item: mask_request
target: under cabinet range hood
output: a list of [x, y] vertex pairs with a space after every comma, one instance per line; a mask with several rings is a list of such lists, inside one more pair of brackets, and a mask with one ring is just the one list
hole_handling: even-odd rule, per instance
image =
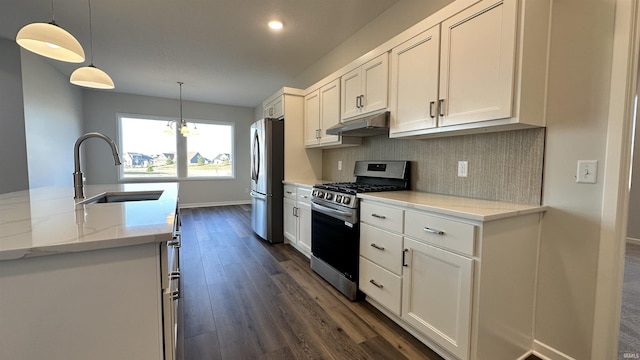
[[340, 123], [326, 130], [326, 135], [341, 135], [355, 137], [364, 137], [384, 134], [388, 134], [389, 128], [389, 111], [384, 111], [386, 112], [379, 113], [348, 121], [344, 123]]

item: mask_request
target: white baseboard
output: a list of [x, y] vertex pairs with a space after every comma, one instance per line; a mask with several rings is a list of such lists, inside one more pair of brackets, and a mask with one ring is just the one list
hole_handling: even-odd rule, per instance
[[640, 239], [633, 238], [629, 237], [627, 237], [626, 240], [627, 243], [631, 243], [633, 244], [640, 245]]
[[537, 340], [534, 340], [533, 349], [533, 354], [539, 358], [543, 360], [576, 360], [570, 356], [563, 353], [556, 349], [541, 342]]
[[223, 206], [238, 205], [250, 205], [252, 201], [243, 200], [238, 201], [217, 202], [209, 203], [198, 203], [184, 204], [180, 204], [179, 207], [183, 209], [186, 208], [190, 208], [211, 207]]

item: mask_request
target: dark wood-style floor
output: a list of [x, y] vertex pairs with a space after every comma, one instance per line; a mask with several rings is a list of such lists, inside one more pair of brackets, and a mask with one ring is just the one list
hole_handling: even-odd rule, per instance
[[179, 350], [179, 359], [190, 360], [223, 359], [419, 359], [438, 360], [442, 358], [366, 302], [350, 302], [310, 269], [308, 259], [286, 244], [271, 245], [259, 239], [252, 233], [250, 225], [250, 206], [227, 206], [182, 210], [183, 217], [181, 258], [182, 292], [179, 315], [181, 319]]
[[184, 338], [180, 348], [185, 360], [226, 359], [423, 359], [437, 360], [441, 358], [366, 302], [350, 302], [309, 269], [309, 260], [287, 244], [270, 245], [254, 236], [250, 227], [250, 208], [246, 206], [187, 209], [182, 211], [183, 219], [181, 257], [183, 325], [181, 329]]

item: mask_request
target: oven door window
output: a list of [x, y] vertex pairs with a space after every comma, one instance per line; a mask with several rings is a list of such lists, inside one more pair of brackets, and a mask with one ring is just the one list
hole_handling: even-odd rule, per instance
[[358, 275], [359, 233], [359, 224], [349, 224], [344, 221], [316, 211], [312, 211], [312, 251], [313, 255], [322, 260], [343, 274], [350, 280], [357, 281]]

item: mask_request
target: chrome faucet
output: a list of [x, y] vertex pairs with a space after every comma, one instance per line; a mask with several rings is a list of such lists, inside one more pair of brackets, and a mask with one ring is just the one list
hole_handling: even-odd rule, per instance
[[83, 182], [83, 175], [80, 169], [80, 160], [79, 149], [82, 142], [87, 139], [92, 137], [96, 137], [100, 138], [104, 140], [110, 145], [116, 166], [121, 165], [121, 163], [118, 152], [117, 147], [113, 140], [106, 136], [100, 133], [96, 132], [90, 132], [79, 137], [76, 142], [74, 148], [74, 171], [73, 175], [74, 183], [74, 199], [84, 199]]

